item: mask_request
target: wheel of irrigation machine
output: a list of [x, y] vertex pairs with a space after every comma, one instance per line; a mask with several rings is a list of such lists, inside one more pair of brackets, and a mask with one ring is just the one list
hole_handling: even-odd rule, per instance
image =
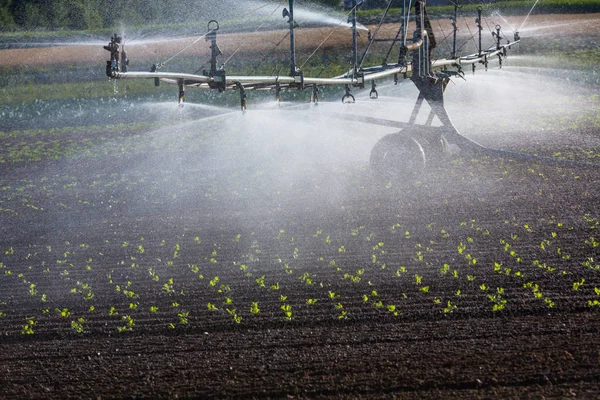
[[427, 168], [438, 163], [444, 159], [446, 144], [440, 128], [436, 127], [415, 127], [397, 133], [386, 135], [377, 142], [371, 152], [370, 159], [370, 166], [375, 175], [384, 182], [391, 182], [399, 184], [407, 184], [415, 182], [423, 175]]

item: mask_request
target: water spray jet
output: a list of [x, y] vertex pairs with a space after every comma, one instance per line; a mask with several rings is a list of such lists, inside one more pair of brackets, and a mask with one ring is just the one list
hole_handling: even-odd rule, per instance
[[[465, 137], [458, 132], [451, 121], [444, 104], [444, 91], [453, 78], [464, 78], [463, 68], [469, 65], [474, 73], [477, 65], [483, 65], [486, 71], [489, 63], [496, 60], [500, 67], [509, 50], [520, 42], [520, 31], [527, 19], [513, 34], [513, 40], [506, 39], [498, 23], [491, 33], [493, 45], [487, 48], [483, 46], [483, 25], [482, 8], [477, 8], [477, 51], [472, 54], [459, 56], [456, 42], [458, 2], [454, 3], [453, 32], [454, 41], [449, 58], [432, 60], [432, 52], [437, 44], [427, 12], [425, 0], [414, 1], [414, 16], [416, 27], [411, 40], [406, 33], [410, 9], [402, 9], [401, 25], [395, 38], [378, 38], [378, 29], [369, 34], [369, 43], [362, 58], [358, 57], [357, 38], [359, 27], [356, 21], [356, 1], [354, 0], [349, 21], [352, 31], [352, 56], [351, 67], [345, 74], [328, 78], [307, 76], [296, 64], [295, 41], [298, 25], [294, 11], [294, 0], [289, 0], [289, 7], [283, 10], [282, 15], [289, 27], [289, 73], [285, 75], [231, 75], [225, 72], [224, 65], [218, 66], [217, 57], [222, 54], [217, 45], [217, 32], [219, 25], [215, 20], [209, 23], [206, 40], [211, 42], [211, 68], [201, 75], [176, 72], [165, 72], [153, 67], [150, 72], [128, 72], [121, 69], [111, 50], [111, 60], [107, 64], [107, 75], [113, 79], [151, 79], [179, 85], [180, 105], [183, 105], [185, 87], [198, 88], [218, 91], [235, 90], [239, 91], [241, 110], [246, 113], [248, 90], [269, 90], [275, 92], [275, 99], [279, 102], [281, 91], [302, 91], [309, 88], [311, 101], [317, 104], [320, 87], [335, 86], [343, 88], [342, 103], [355, 103], [356, 99], [351, 90], [370, 86], [369, 97], [374, 100], [379, 97], [377, 87], [379, 83], [392, 78], [395, 84], [400, 79], [409, 79], [415, 86], [419, 94], [407, 123], [376, 117], [355, 115], [347, 112], [333, 113], [332, 116], [346, 121], [367, 122], [371, 124], [401, 128], [401, 132], [383, 137], [372, 150], [370, 163], [375, 172], [387, 179], [416, 179], [432, 159], [443, 159], [457, 148], [465, 152], [529, 160], [534, 159], [542, 161], [563, 164], [559, 161], [536, 158], [529, 155], [489, 148]], [[380, 65], [363, 66], [366, 54], [374, 42], [388, 42], [399, 51], [398, 62], [391, 64], [387, 63], [387, 56]], [[428, 113], [423, 124], [417, 124], [424, 118], [418, 118], [425, 103], [430, 107], [424, 109]], [[385, 12], [390, 10], [391, 0]]]

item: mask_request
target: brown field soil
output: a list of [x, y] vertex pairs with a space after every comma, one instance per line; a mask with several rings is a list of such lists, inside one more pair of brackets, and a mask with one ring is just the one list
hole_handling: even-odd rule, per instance
[[[108, 53], [99, 45], [67, 46], [21, 49], [0, 50], [0, 66], [15, 67], [42, 65], [71, 65], [88, 64], [105, 60]], [[597, 34], [600, 24], [600, 14], [568, 15], [531, 15], [520, 33], [523, 38], [548, 34], [563, 36], [577, 35], [582, 36]], [[238, 56], [252, 56], [258, 54], [287, 54], [287, 40], [277, 47], [287, 33], [281, 31], [270, 31], [245, 34], [228, 34], [218, 35], [219, 47], [226, 58], [236, 51]], [[350, 49], [351, 42], [347, 27], [327, 27], [299, 29], [296, 35], [296, 46], [300, 57], [309, 55], [327, 38], [320, 48], [318, 54], [324, 54], [344, 48]], [[152, 41], [148, 43], [128, 44], [126, 46], [130, 60], [134, 63], [146, 63], [169, 57], [194, 42], [198, 38], [172, 38], [174, 39]], [[512, 38], [512, 30], [521, 26], [524, 20], [524, 16], [502, 17], [489, 17], [486, 21], [491, 30], [496, 24], [502, 25], [505, 35]], [[451, 25], [449, 20], [433, 20], [432, 26], [439, 41], [451, 33]], [[181, 54], [205, 57], [210, 55], [210, 49], [204, 39]], [[467, 37], [478, 30], [472, 17], [459, 20], [457, 24], [460, 28], [460, 36]], [[396, 24], [385, 24], [381, 30], [378, 37], [394, 37], [398, 28]], [[363, 33], [358, 39], [362, 49], [368, 42], [368, 37]], [[373, 25], [368, 29], [375, 30]], [[489, 36], [487, 29], [484, 35]]]
[[[316, 111], [311, 118], [256, 113], [259, 117], [227, 115], [150, 130], [50, 131], [3, 137], [0, 168], [0, 393], [3, 398], [407, 398], [597, 398], [600, 388], [600, 222], [599, 193], [600, 169], [463, 153], [432, 163], [418, 184], [381, 183], [368, 167], [368, 155], [378, 137], [323, 130]], [[598, 160], [597, 150], [584, 149], [587, 162]], [[286, 134], [273, 136], [270, 128]]]
[[[567, 168], [486, 158], [457, 158], [440, 168], [433, 167], [421, 186], [398, 189], [377, 184], [364, 165], [307, 165], [295, 159], [294, 146], [278, 146], [281, 157], [273, 160], [272, 149], [255, 148], [239, 133], [225, 146], [215, 138], [201, 144], [206, 152], [193, 148], [136, 156], [82, 158], [3, 165], [2, 194], [0, 380], [5, 398], [243, 397], [458, 397], [462, 398], [538, 396], [592, 398], [598, 393], [600, 275], [599, 255], [598, 169]], [[309, 154], [320, 154], [316, 144]]]

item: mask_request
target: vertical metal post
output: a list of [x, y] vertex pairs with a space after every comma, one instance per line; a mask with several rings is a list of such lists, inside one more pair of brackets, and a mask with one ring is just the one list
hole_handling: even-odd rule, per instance
[[427, 52], [425, 38], [423, 38], [424, 22], [424, 13], [423, 11], [424, 7], [423, 0], [415, 0], [415, 18], [416, 28], [413, 37], [413, 42], [415, 43], [420, 40], [423, 40], [423, 45], [413, 51], [412, 69], [413, 73], [413, 79], [425, 76], [424, 57], [424, 53]]
[[479, 41], [478, 42], [478, 55], [481, 55], [482, 49], [482, 30], [483, 30], [481, 17], [482, 13], [482, 9], [481, 7], [477, 7], [478, 16], [476, 20], [476, 21], [478, 28], [479, 33], [478, 36]]
[[[400, 47], [406, 47], [406, 41], [407, 21], [407, 13], [405, 9], [405, 1], [402, 2], [401, 14], [402, 18], [401, 23], [401, 43]], [[409, 11], [410, 9], [410, 4], [409, 6]]]
[[501, 47], [501, 38], [500, 34], [501, 30], [501, 26], [500, 25], [496, 25], [495, 27], [496, 31], [495, 33], [496, 39], [496, 48], [498, 51]]
[[451, 56], [452, 59], [456, 58], [456, 44], [458, 27], [457, 26], [457, 16], [458, 4], [458, 0], [454, 4], [454, 15], [452, 24], [453, 26], [453, 48]]
[[351, 15], [352, 31], [352, 35], [353, 57], [353, 78], [355, 78], [357, 74], [358, 62], [357, 38], [356, 14], [356, 0], [352, 0], [352, 11]]
[[[211, 43], [210, 47], [211, 51], [210, 70], [210, 76], [214, 76], [217, 71], [217, 57], [222, 54], [217, 44], [217, 31], [219, 28], [218, 22], [214, 20], [211, 20], [208, 25], [209, 32], [206, 36], [206, 41], [210, 41]], [[216, 23], [216, 28], [211, 28], [212, 23]]]
[[294, 36], [295, 25], [293, 11], [294, 0], [289, 0], [289, 21], [288, 21], [290, 28], [290, 50], [291, 54], [290, 63], [290, 76], [296, 76], [296, 71], [295, 48], [295, 34]]

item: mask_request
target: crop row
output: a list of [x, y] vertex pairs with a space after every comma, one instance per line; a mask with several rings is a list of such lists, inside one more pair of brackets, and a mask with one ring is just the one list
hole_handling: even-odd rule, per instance
[[312, 232], [284, 227], [259, 233], [222, 231], [195, 234], [189, 233], [169, 240], [139, 238], [126, 241], [108, 240], [94, 244], [69, 242], [52, 245], [11, 246], [3, 250], [0, 280], [3, 287], [0, 310], [5, 334], [71, 331], [79, 333], [104, 330], [161, 329], [191, 326], [196, 327], [267, 320], [286, 321], [414, 317], [459, 314], [511, 313], [545, 309], [597, 308], [600, 304], [600, 261], [596, 257], [600, 238], [598, 217], [586, 213], [570, 225], [552, 216], [525, 223], [514, 218], [504, 220], [505, 227], [488, 228], [474, 219], [450, 227], [433, 220], [425, 226], [398, 222], [383, 230], [378, 227], [357, 226], [346, 232], [330, 232], [319, 227]]

